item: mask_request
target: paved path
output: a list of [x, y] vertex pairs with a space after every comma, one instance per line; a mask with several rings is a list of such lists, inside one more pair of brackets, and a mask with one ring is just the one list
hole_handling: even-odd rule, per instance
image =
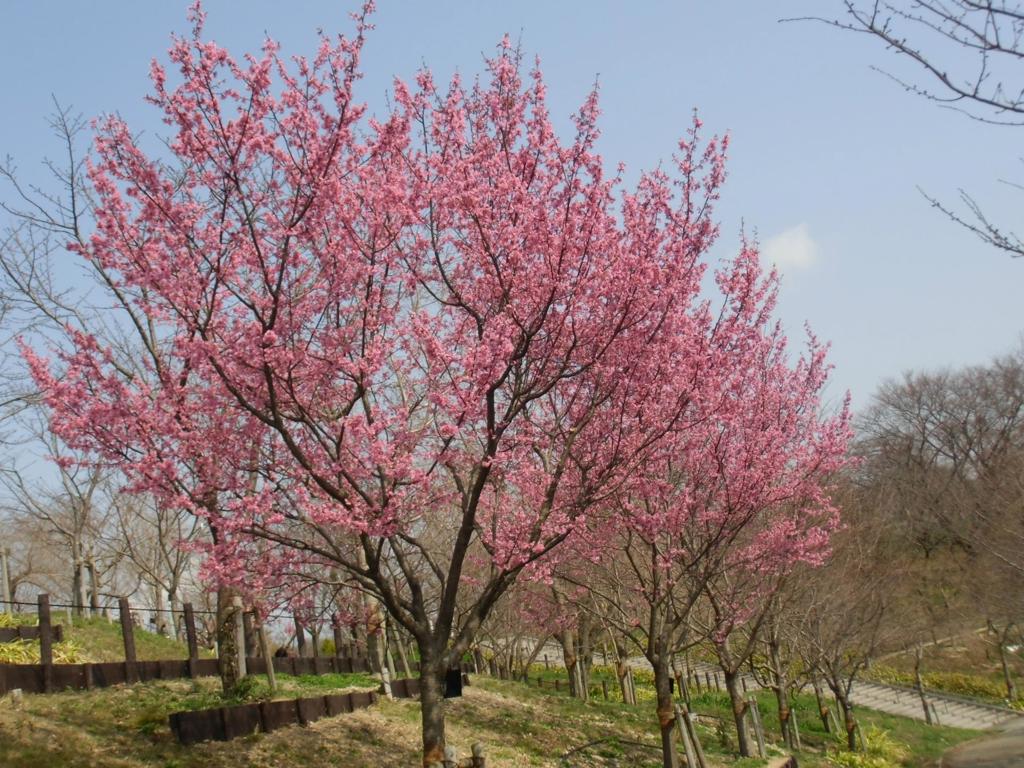
[[1000, 733], [960, 745], [946, 752], [941, 759], [941, 768], [1024, 768], [1024, 718], [1019, 718], [1006, 727]]
[[[1024, 723], [1024, 716], [1000, 707], [992, 706], [958, 697], [929, 691], [927, 695], [940, 724], [980, 730], [990, 729], [1013, 723]], [[855, 705], [919, 720], [925, 720], [922, 704], [915, 690], [864, 681], [855, 683], [852, 690], [852, 698]], [[743, 675], [747, 688], [752, 690], [759, 687], [753, 677]], [[710, 665], [701, 664], [696, 667], [703, 673], [707, 672], [714, 676], [716, 669]]]

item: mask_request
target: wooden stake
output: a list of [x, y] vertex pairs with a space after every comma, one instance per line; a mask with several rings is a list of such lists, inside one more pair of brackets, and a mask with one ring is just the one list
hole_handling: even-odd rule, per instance
[[232, 598], [232, 605], [233, 609], [232, 613], [234, 625], [238, 675], [239, 680], [247, 676], [246, 663], [246, 649], [243, 616], [243, 607], [242, 598], [237, 595]]
[[789, 721], [792, 729], [792, 733], [794, 740], [795, 747], [798, 751], [802, 749], [801, 739], [795, 709], [790, 709]]
[[748, 699], [750, 713], [752, 718], [758, 750], [760, 758], [765, 758], [766, 754], [765, 740], [757, 700], [753, 696]]
[[693, 717], [689, 710], [686, 706], [682, 706], [683, 717], [687, 727], [688, 734], [692, 742], [697, 757], [697, 761], [699, 768], [707, 768], [707, 764]]
[[199, 658], [197, 636], [193, 606], [190, 602], [186, 602], [183, 606], [188, 650], [188, 661], [189, 677], [194, 679], [197, 675], [197, 663]]
[[43, 676], [43, 693], [50, 693], [53, 689], [53, 665], [52, 642], [52, 630], [49, 595], [40, 593], [37, 597], [40, 652]]
[[125, 672], [126, 682], [131, 683], [138, 682], [138, 676], [136, 650], [134, 636], [134, 630], [128, 598], [121, 597], [118, 602], [121, 628], [125, 653]]
[[677, 704], [675, 707], [675, 716], [677, 725], [683, 745], [686, 758], [687, 768], [697, 768], [696, 756], [683, 715], [681, 706]]
[[12, 594], [9, 572], [9, 560], [10, 550], [5, 546], [0, 549], [0, 597], [4, 602], [4, 611], [9, 615], [13, 615]]

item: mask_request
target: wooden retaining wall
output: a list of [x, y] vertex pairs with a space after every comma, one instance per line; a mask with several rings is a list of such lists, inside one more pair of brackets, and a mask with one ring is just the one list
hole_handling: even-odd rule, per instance
[[226, 741], [260, 731], [266, 733], [293, 725], [306, 725], [324, 717], [331, 717], [371, 706], [378, 700], [375, 692], [354, 692], [350, 693], [281, 701], [269, 701], [221, 708], [173, 713], [169, 717], [170, 727], [179, 742], [188, 745], [210, 740]]
[[[393, 697], [398, 699], [411, 698], [418, 698], [420, 694], [420, 678], [402, 678], [390, 681], [391, 692]], [[461, 672], [462, 686], [467, 687], [470, 685], [469, 675]], [[378, 693], [383, 693], [383, 683], [378, 689]]]

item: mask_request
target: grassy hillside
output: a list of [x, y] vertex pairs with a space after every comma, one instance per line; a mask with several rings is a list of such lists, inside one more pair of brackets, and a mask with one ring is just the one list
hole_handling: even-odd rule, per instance
[[[53, 618], [54, 624], [64, 624], [64, 642], [54, 644], [55, 659], [58, 663], [124, 661], [124, 648], [120, 625], [116, 619], [112, 621], [101, 617], [87, 619], [75, 618], [71, 626], [67, 626], [67, 617], [62, 614], [55, 614]], [[187, 647], [185, 643], [136, 627], [134, 633], [137, 657], [141, 660], [182, 659], [187, 657]], [[29, 663], [38, 662], [39, 642], [23, 642], [0, 644], [0, 662], [17, 663]], [[0, 626], [9, 626], [15, 623], [33, 625], [37, 623], [35, 615], [21, 614], [11, 617], [0, 613]], [[204, 649], [200, 649], [200, 655], [211, 655]]]
[[[10, 697], [0, 700], [0, 766], [15, 768], [133, 768], [145, 766], [168, 768], [241, 768], [251, 766], [290, 768], [314, 764], [366, 768], [419, 765], [419, 707], [416, 701], [383, 701], [372, 709], [229, 742], [182, 747], [172, 738], [167, 718], [171, 712], [270, 698], [264, 678], [251, 678], [242, 696], [225, 701], [216, 679], [161, 681], [90, 691], [25, 696], [18, 708]], [[645, 675], [637, 673], [641, 703], [637, 708], [600, 698], [584, 704], [552, 688], [553, 678], [565, 674], [553, 666], [549, 671], [536, 666], [529, 685], [475, 676], [464, 697], [449, 702], [448, 739], [465, 754], [476, 740], [486, 744], [490, 768], [548, 767], [553, 768], [640, 768], [661, 766], [656, 725]], [[977, 732], [941, 727], [934, 728], [903, 718], [863, 710], [859, 717], [869, 737], [877, 727], [902, 748], [903, 758], [885, 765], [927, 766], [951, 745], [976, 736]], [[692, 701], [701, 718], [702, 742], [713, 766], [753, 768], [762, 761], [737, 759], [726, 694], [709, 691]], [[69, 630], [62, 651], [80, 661], [116, 661], [124, 658], [119, 624], [99, 618], [76, 622]], [[817, 721], [814, 697], [798, 697], [794, 705], [806, 748], [799, 756], [801, 766], [825, 766], [836, 744]], [[329, 675], [320, 677], [281, 677], [277, 699], [377, 687], [367, 675]], [[137, 628], [135, 634], [139, 659], [185, 658], [185, 644]], [[778, 739], [778, 724], [771, 695], [760, 693], [760, 705], [769, 739]], [[594, 683], [607, 679], [614, 699], [614, 677], [609, 669], [594, 669]], [[38, 654], [38, 643], [21, 644]], [[545, 677], [545, 688], [537, 687], [536, 677]]]
[[[215, 679], [196, 681], [161, 681], [94, 691], [26, 696], [19, 710], [8, 699], [0, 704], [0, 765], [20, 768], [69, 767], [124, 768], [159, 766], [166, 768], [238, 768], [260, 766], [344, 765], [348, 768], [404, 767], [418, 765], [419, 709], [416, 701], [384, 701], [372, 709], [229, 742], [182, 747], [174, 741], [166, 720], [171, 711], [222, 705]], [[653, 714], [649, 706], [633, 707], [602, 700], [582, 703], [562, 693], [476, 676], [463, 698], [450, 701], [448, 740], [464, 753], [475, 740], [487, 745], [489, 767], [547, 766], [551, 768], [652, 767], [660, 765]], [[950, 728], [930, 728], [906, 719], [864, 711], [861, 722], [886, 729], [907, 748], [906, 766], [928, 766], [947, 747], [978, 734]], [[761, 761], [736, 759], [723, 694], [708, 694], [693, 703], [703, 717], [703, 743], [714, 765], [753, 768]], [[283, 678], [282, 698], [371, 686], [374, 682], [365, 676], [330, 675], [319, 678]], [[812, 720], [813, 700], [796, 703], [807, 749], [800, 757], [801, 766], [823, 766], [831, 741]], [[768, 730], [778, 728], [767, 696], [761, 702]], [[264, 697], [267, 691], [258, 680], [248, 697]]]

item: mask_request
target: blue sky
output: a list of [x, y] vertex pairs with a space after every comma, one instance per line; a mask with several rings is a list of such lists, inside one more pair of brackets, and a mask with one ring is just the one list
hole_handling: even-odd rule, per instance
[[[1024, 325], [1024, 262], [996, 252], [930, 209], [917, 187], [952, 202], [960, 186], [972, 192], [995, 219], [1012, 225], [1020, 194], [998, 180], [1024, 180], [1018, 149], [1022, 129], [983, 125], [908, 95], [869, 66], [873, 63], [911, 74], [872, 40], [810, 23], [779, 24], [777, 19], [837, 9], [834, 0], [676, 0], [672, 2], [474, 2], [467, 0], [381, 2], [365, 58], [362, 97], [380, 109], [394, 74], [408, 79], [423, 62], [439, 77], [476, 71], [506, 31], [542, 58], [552, 111], [563, 123], [599, 76], [604, 114], [601, 152], [610, 164], [623, 160], [634, 172], [667, 158], [697, 108], [709, 131], [732, 133], [728, 181], [717, 211], [723, 232], [715, 253], [725, 255], [737, 247], [741, 225], [757, 236], [785, 273], [779, 313], [795, 338], [805, 321], [833, 345], [835, 399], [848, 387], [861, 407], [881, 380], [906, 370], [984, 362], [1018, 344]], [[137, 129], [160, 133], [157, 114], [143, 102], [150, 58], [163, 56], [171, 31], [185, 31], [185, 2], [6, 2], [0, 9], [0, 69], [5, 118], [0, 123], [0, 154], [12, 155], [27, 178], [41, 178], [40, 158], [60, 152], [45, 130], [51, 94], [87, 116], [118, 110]], [[238, 53], [258, 47], [266, 32], [281, 41], [285, 53], [312, 53], [316, 29], [347, 30], [354, 3], [207, 0], [208, 36]]]

